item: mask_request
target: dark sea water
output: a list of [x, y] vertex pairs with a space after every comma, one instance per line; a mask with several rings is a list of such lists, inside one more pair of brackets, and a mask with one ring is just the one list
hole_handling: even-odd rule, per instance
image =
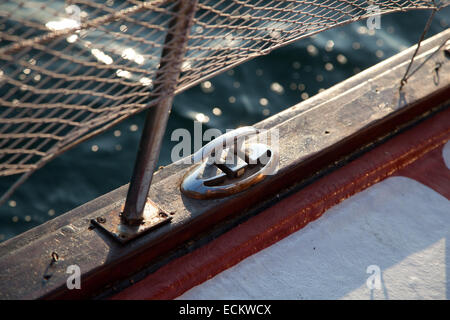
[[[216, 128], [223, 130], [243, 125], [250, 125], [291, 106], [383, 60], [416, 43], [429, 16], [429, 12], [413, 11], [381, 16], [381, 28], [373, 33], [368, 32], [365, 20], [328, 31], [279, 49], [268, 55], [253, 60], [214, 78], [207, 83], [193, 88], [176, 97], [174, 103], [159, 161], [160, 165], [169, 164], [171, 148], [178, 142], [170, 142], [170, 135], [176, 128], [185, 128], [193, 132], [193, 120], [198, 119], [204, 120], [203, 129]], [[0, 242], [10, 238], [129, 182], [145, 113], [141, 113], [130, 118], [108, 131], [78, 146], [57, 158], [32, 175], [0, 209]], [[450, 7], [436, 14], [427, 37], [446, 29], [450, 21]], [[1, 178], [0, 186], [3, 191], [12, 180]]]

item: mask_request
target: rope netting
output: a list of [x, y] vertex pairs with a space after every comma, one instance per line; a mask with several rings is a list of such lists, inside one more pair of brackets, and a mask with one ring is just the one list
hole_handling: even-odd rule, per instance
[[[10, 0], [0, 3], [0, 176], [22, 174], [26, 176], [72, 146], [107, 129], [125, 118], [157, 103], [159, 98], [169, 93], [158, 89], [163, 77], [157, 77], [159, 67], [163, 50], [180, 44], [166, 40], [174, 19], [179, 19], [182, 13], [177, 12], [178, 1], [156, 0], [151, 1], [121, 0], [94, 1], [90, 0], [53, 1], [37, 0]], [[196, 10], [193, 21], [189, 24], [189, 37], [175, 93], [180, 92], [220, 72], [291, 42], [342, 24], [368, 18], [375, 13], [381, 14], [412, 9], [437, 9], [437, 4], [431, 0], [340, 0], [290, 0], [280, 1], [258, 0], [193, 0]], [[163, 68], [170, 67], [170, 63], [163, 63]], [[446, 1], [441, 3], [441, 7], [450, 4]]]

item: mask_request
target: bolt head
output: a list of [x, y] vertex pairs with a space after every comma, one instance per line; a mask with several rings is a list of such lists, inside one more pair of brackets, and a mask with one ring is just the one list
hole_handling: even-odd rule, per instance
[[102, 224], [106, 222], [106, 219], [103, 217], [97, 217], [97, 219], [96, 219], [98, 223], [102, 223]]

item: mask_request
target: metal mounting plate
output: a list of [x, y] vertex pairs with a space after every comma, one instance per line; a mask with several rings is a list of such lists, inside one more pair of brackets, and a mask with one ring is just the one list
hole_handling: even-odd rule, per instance
[[132, 226], [124, 224], [121, 217], [121, 213], [123, 209], [123, 204], [120, 209], [115, 210], [91, 220], [92, 224], [100, 228], [121, 243], [126, 243], [131, 240], [142, 235], [147, 232], [169, 222], [172, 218], [152, 201], [148, 199], [147, 200], [144, 210], [144, 220], [140, 225]]

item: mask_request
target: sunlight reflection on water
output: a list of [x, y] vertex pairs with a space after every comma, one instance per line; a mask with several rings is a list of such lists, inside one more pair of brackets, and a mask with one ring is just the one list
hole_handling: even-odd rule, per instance
[[[419, 37], [429, 13], [415, 11], [402, 14], [395, 14], [382, 17], [380, 30], [372, 31], [366, 28], [364, 21], [327, 31], [275, 51], [269, 55], [255, 59], [202, 83], [176, 97], [167, 130], [159, 163], [163, 165], [170, 163], [170, 151], [175, 142], [170, 142], [170, 133], [177, 128], [193, 129], [193, 120], [202, 121], [204, 128], [217, 128], [222, 131], [244, 125], [250, 125], [306, 99], [380, 61], [397, 53], [415, 43]], [[110, 130], [80, 145], [57, 158], [33, 175], [0, 210], [0, 241], [7, 239], [124, 184], [129, 181], [145, 114], [139, 114], [126, 120]], [[157, 62], [147, 58], [146, 52], [113, 41], [111, 47], [117, 56], [112, 56], [99, 49], [79, 32], [67, 35], [66, 41], [84, 47], [98, 61], [108, 65], [114, 63], [115, 59], [124, 59], [144, 68], [153, 68]], [[44, 11], [41, 18], [50, 30], [76, 29], [79, 25], [76, 19], [56, 19]], [[149, 77], [138, 77], [128, 70], [116, 69], [114, 75], [128, 81], [137, 81], [144, 86], [152, 87], [153, 83]], [[428, 35], [435, 34], [448, 27], [448, 8], [437, 14]], [[25, 67], [18, 76], [21, 81], [41, 82], [42, 75]], [[12, 181], [0, 178], [0, 185], [3, 189]], [[235, 45], [233, 37], [226, 37], [227, 45]], [[182, 67], [184, 71], [191, 68], [190, 62], [186, 61]], [[128, 28], [125, 22], [120, 28], [120, 32], [127, 32]], [[0, 68], [0, 79], [7, 71]], [[204, 32], [200, 26], [196, 32]], [[30, 58], [31, 65], [37, 63]], [[0, 30], [6, 27], [0, 23]]]

